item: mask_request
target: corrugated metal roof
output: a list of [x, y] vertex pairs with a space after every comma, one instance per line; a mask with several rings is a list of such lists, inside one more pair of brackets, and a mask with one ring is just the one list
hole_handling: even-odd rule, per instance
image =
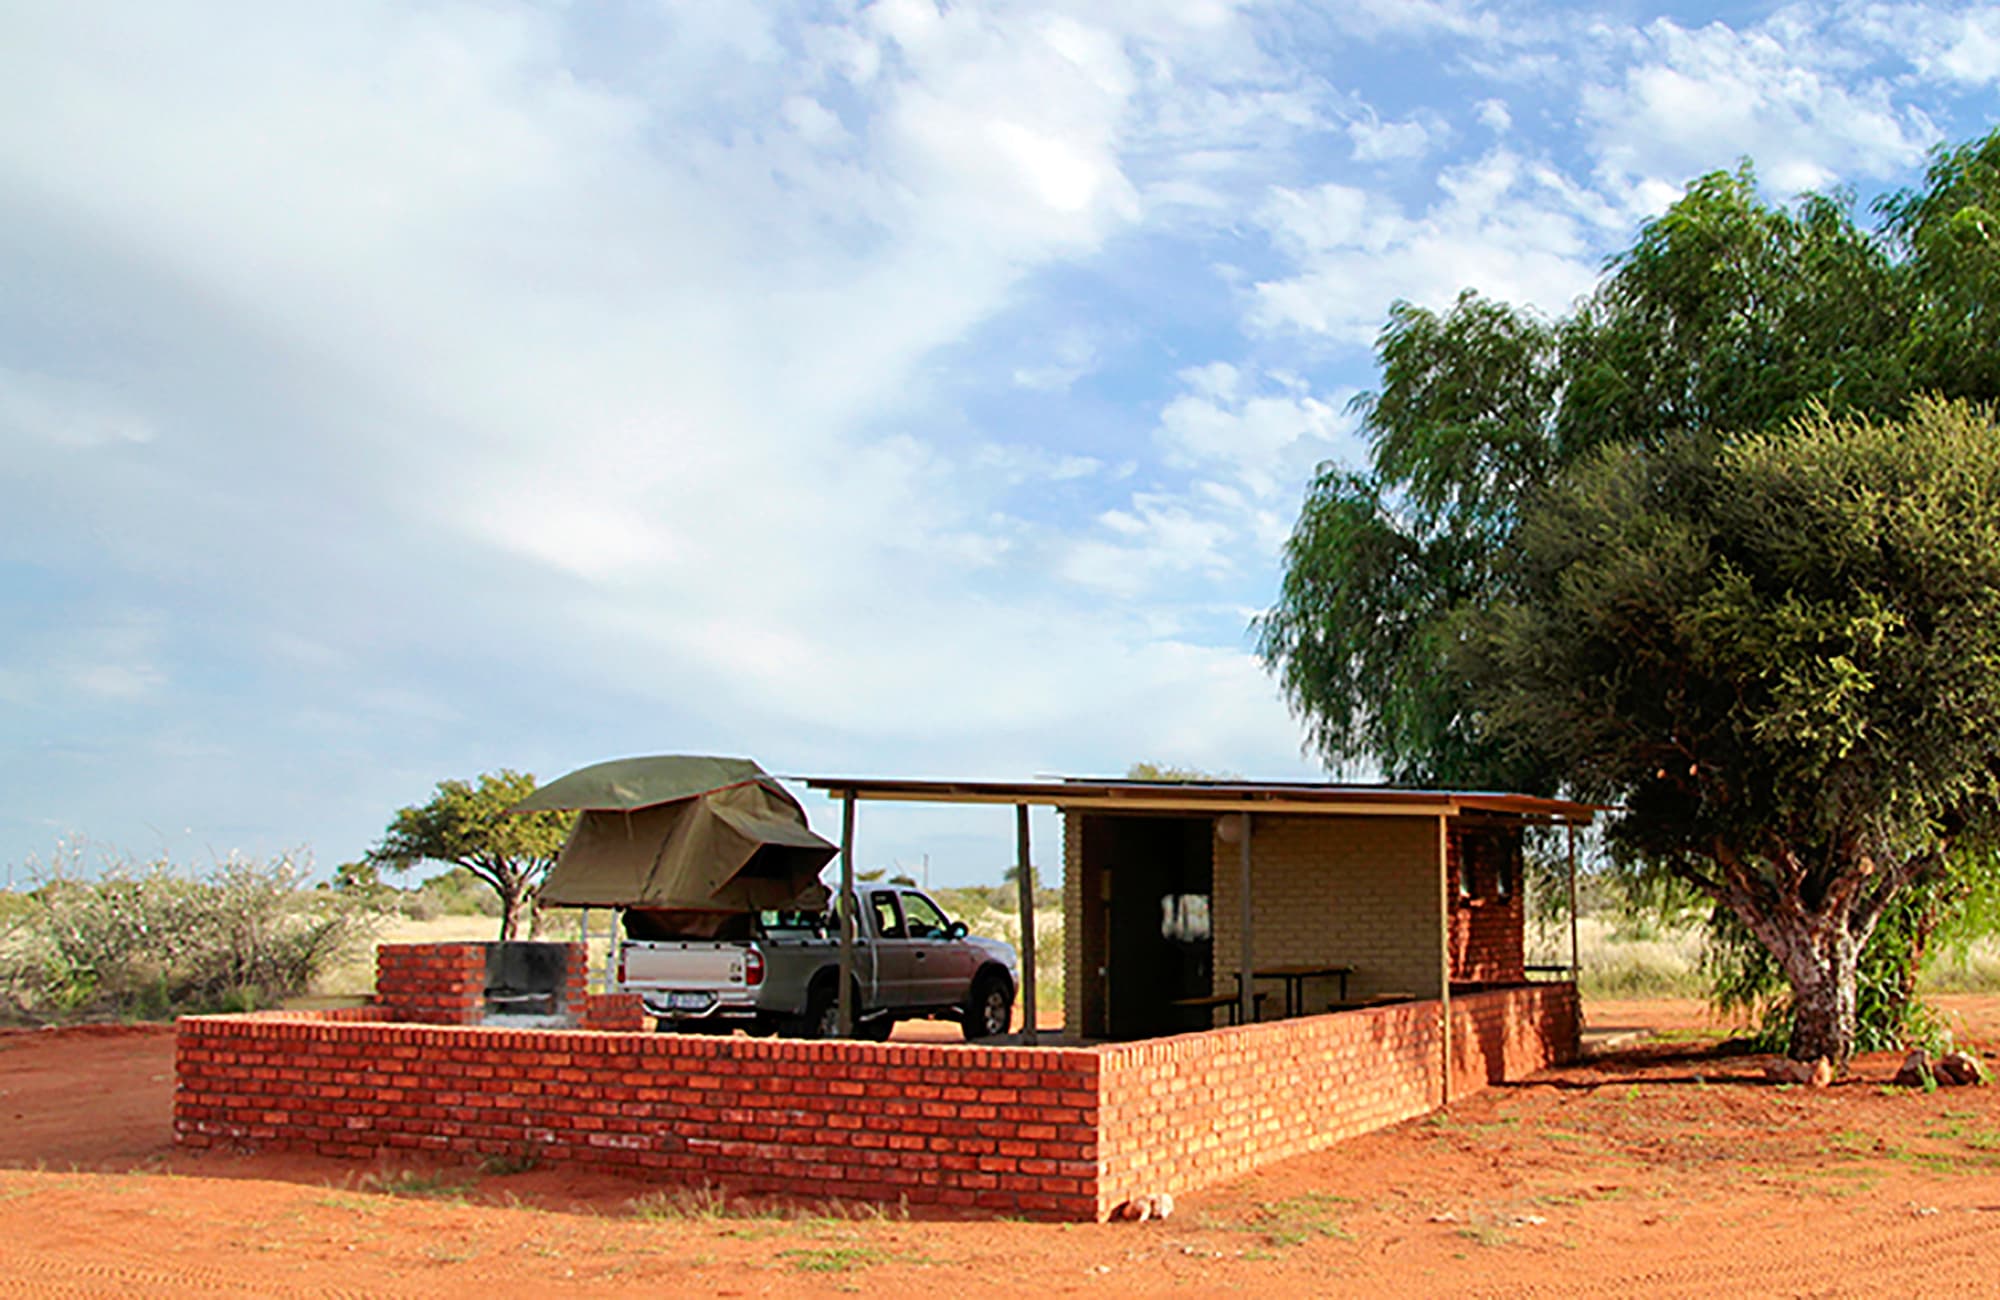
[[1432, 790], [1385, 786], [1300, 782], [1211, 781], [1205, 782], [1165, 782], [1086, 778], [1016, 782], [840, 777], [805, 777], [806, 786], [838, 798], [850, 793], [858, 800], [952, 803], [1036, 804], [1065, 808], [1174, 812], [1278, 812], [1311, 815], [1451, 815], [1473, 812], [1576, 824], [1588, 823], [1606, 806], [1509, 792]]

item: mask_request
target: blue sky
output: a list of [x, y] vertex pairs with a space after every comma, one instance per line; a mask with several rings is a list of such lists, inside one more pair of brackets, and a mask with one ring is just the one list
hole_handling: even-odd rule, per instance
[[[506, 766], [550, 776], [609, 756], [661, 752], [743, 753], [782, 773], [984, 777], [1117, 773], [1142, 758], [1281, 779], [1318, 776], [1246, 633], [1277, 587], [1280, 550], [1315, 464], [1361, 458], [1349, 401], [1373, 385], [1370, 342], [1394, 299], [1442, 306], [1464, 286], [1559, 313], [1691, 176], [1750, 156], [1772, 195], [1843, 184], [1865, 198], [1918, 180], [1929, 147], [1982, 135], [2000, 115], [2000, 5], [1858, 3], [1554, 6], [1422, 0], [1310, 4], [1113, 0], [1084, 4], [412, 3], [59, 5], [0, 3], [0, 487], [0, 861], [24, 871], [69, 834], [144, 858], [309, 849], [324, 869], [357, 855], [436, 780]], [[868, 808], [860, 826], [863, 863], [931, 864], [941, 884], [995, 878], [1012, 849], [1004, 811]]]

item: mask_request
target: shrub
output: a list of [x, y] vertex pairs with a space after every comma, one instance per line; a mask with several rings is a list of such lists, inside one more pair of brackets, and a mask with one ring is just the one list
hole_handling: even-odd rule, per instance
[[255, 1009], [304, 992], [316, 976], [374, 933], [382, 913], [365, 894], [302, 888], [305, 871], [289, 856], [260, 861], [232, 857], [217, 864], [205, 879], [195, 879], [162, 861], [141, 865], [114, 860], [93, 881], [74, 874], [82, 854], [66, 847], [51, 878], [25, 896], [31, 903], [0, 930], [0, 992], [15, 1017], [36, 1020], [89, 1016], [157, 1018], [181, 1012]]
[[464, 867], [455, 867], [427, 880], [416, 890], [407, 895], [403, 908], [405, 914], [416, 920], [433, 919], [440, 915], [499, 917], [501, 910], [500, 899], [492, 886]]

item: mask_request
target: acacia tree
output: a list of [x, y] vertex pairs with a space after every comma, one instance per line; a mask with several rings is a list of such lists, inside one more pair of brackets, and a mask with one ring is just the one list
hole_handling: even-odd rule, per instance
[[1792, 1056], [1845, 1063], [1854, 1048], [1856, 975], [1862, 950], [1886, 908], [1912, 883], [1942, 874], [1950, 854], [1990, 846], [2000, 782], [2000, 431], [1990, 409], [1919, 398], [1905, 423], [1806, 415], [1780, 434], [1752, 435], [1718, 448], [1699, 439], [1605, 450], [1579, 466], [1528, 511], [1509, 554], [1511, 596], [1461, 620], [1460, 660], [1489, 734], [1524, 756], [1567, 773], [1579, 794], [1623, 805], [1610, 833], [1726, 907], [1781, 965], [1794, 990]]
[[1331, 763], [1366, 757], [1399, 782], [1549, 788], [1553, 774], [1523, 769], [1483, 735], [1450, 659], [1456, 615], [1504, 596], [1507, 578], [1497, 562], [1535, 490], [1604, 445], [1658, 446], [1685, 436], [1775, 428], [1817, 403], [1837, 412], [1898, 414], [1911, 396], [1901, 352], [1912, 293], [1910, 277], [1881, 241], [1859, 230], [1845, 204], [1811, 196], [1791, 212], [1762, 203], [1748, 165], [1702, 178], [1613, 262], [1605, 280], [1571, 317], [1555, 321], [1466, 292], [1443, 314], [1399, 302], [1378, 341], [1382, 388], [1359, 404], [1373, 459], [1364, 473], [1323, 465], [1287, 544], [1280, 600], [1257, 621], [1260, 651], [1316, 746]]
[[[1553, 320], [1467, 292], [1443, 314], [1398, 303], [1378, 342], [1381, 391], [1359, 403], [1373, 452], [1365, 472], [1322, 466], [1287, 547], [1280, 598], [1257, 623], [1260, 651], [1315, 746], [1334, 765], [1365, 759], [1396, 781], [1554, 791], [1569, 775], [1501, 742], [1483, 720], [1456, 648], [1466, 614], [1512, 598], [1517, 574], [1500, 561], [1541, 487], [1608, 447], [1663, 449], [1681, 442], [1785, 430], [1806, 411], [1900, 417], [1919, 391], [1991, 399], [2000, 379], [2000, 131], [1935, 156], [1923, 187], [1886, 198], [1880, 228], [1864, 231], [1843, 199], [1809, 196], [1787, 211], [1760, 201], [1749, 166], [1703, 177], [1608, 266], [1604, 281], [1567, 317]], [[1971, 894], [1957, 869], [1928, 892], [1943, 904], [1897, 909], [1880, 939], [1896, 949], [1878, 964], [1901, 970], [1882, 1006], [1886, 1022], [1907, 1018], [1914, 975], [1932, 926], [1947, 926]]]
[[507, 810], [531, 794], [537, 785], [533, 775], [504, 769], [479, 775], [476, 784], [456, 779], [439, 782], [431, 799], [423, 805], [404, 807], [396, 813], [382, 839], [368, 854], [368, 860], [400, 872], [423, 860], [461, 866], [494, 889], [501, 902], [500, 940], [512, 940], [520, 933], [521, 921], [532, 909], [537, 888], [555, 862], [571, 822], [571, 814], [551, 812], [508, 816]]

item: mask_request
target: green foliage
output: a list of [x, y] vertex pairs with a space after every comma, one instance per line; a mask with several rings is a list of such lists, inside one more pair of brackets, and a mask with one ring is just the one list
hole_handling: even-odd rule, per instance
[[336, 868], [333, 877], [333, 887], [340, 890], [372, 891], [385, 887], [374, 864], [364, 860], [346, 863]]
[[51, 878], [25, 896], [29, 905], [0, 932], [0, 986], [12, 1016], [34, 1020], [111, 1016], [156, 1019], [182, 1013], [267, 1007], [305, 991], [314, 978], [375, 934], [382, 913], [368, 899], [302, 887], [305, 873], [287, 856], [263, 862], [232, 858], [217, 864], [204, 880], [192, 878], [163, 861], [140, 865], [114, 860], [96, 880], [79, 877], [80, 852], [71, 847], [60, 856]]
[[[1600, 286], [1568, 316], [1553, 321], [1467, 293], [1443, 314], [1398, 304], [1378, 340], [1382, 389], [1357, 403], [1374, 448], [1367, 473], [1321, 467], [1289, 543], [1279, 601], [1256, 624], [1260, 651], [1321, 754], [1338, 766], [1365, 759], [1399, 782], [1555, 791], [1570, 774], [1502, 738], [1482, 709], [1461, 644], [1469, 625], [1518, 597], [1524, 571], [1503, 561], [1542, 489], [1611, 449], [1684, 456], [1690, 473], [1728, 441], [1775, 433], [1782, 441], [1802, 418], [1907, 417], [1917, 394], [1993, 399], [2000, 377], [2000, 132], [1936, 155], [1924, 186], [1884, 201], [1880, 226], [1864, 230], [1844, 196], [1809, 196], [1787, 209], [1763, 203], [1748, 165], [1702, 177], [1610, 264]], [[1791, 747], [1751, 781], [1809, 781], [1819, 762], [1872, 750], [1862, 702], [1880, 683], [1850, 652], [1919, 633], [1891, 603], [1864, 609], [1817, 590], [1788, 605], [1754, 609], [1718, 585], [1709, 611], [1687, 628], [1687, 645], [1752, 666], [1757, 656], [1792, 656], [1758, 684], [1771, 698], [1764, 739]], [[1701, 550], [1702, 538], [1668, 530], [1649, 537], [1662, 582]], [[1642, 880], [1661, 878], [1651, 849], [1628, 842], [1619, 853]], [[1919, 922], [1900, 958], [1913, 971], [1925, 940]], [[1810, 509], [1769, 527], [1815, 527]], [[1674, 490], [1664, 479], [1650, 478], [1631, 492]], [[1788, 452], [1767, 442], [1765, 457], [1776, 469]], [[1634, 474], [1663, 473], [1667, 462], [1648, 460]], [[1891, 925], [1881, 942], [1906, 943]], [[1928, 683], [1950, 696], [1956, 683]]]
[[1775, 428], [1808, 409], [1900, 414], [1912, 394], [1904, 357], [1914, 282], [1881, 239], [1858, 228], [1845, 202], [1811, 195], [1790, 211], [1762, 203], [1748, 167], [1701, 177], [1612, 264], [1604, 282], [1571, 316], [1554, 322], [1468, 291], [1443, 315], [1399, 302], [1378, 340], [1382, 390], [1357, 402], [1374, 451], [1367, 474], [1322, 466], [1286, 548], [1286, 572], [1278, 603], [1258, 621], [1259, 648], [1317, 747], [1334, 764], [1368, 757], [1394, 781], [1547, 789], [1551, 776], [1523, 766], [1485, 734], [1450, 658], [1459, 610], [1484, 608], [1504, 593], [1508, 577], [1497, 562], [1537, 488], [1603, 445], [1654, 446], [1684, 436]]
[[1877, 866], [1940, 853], [1947, 839], [1972, 828], [1993, 788], [1993, 757], [2000, 752], [2000, 438], [1988, 411], [1921, 400], [1911, 421], [1881, 424], [1811, 416], [1781, 435], [1754, 435], [1718, 450], [1689, 439], [1652, 451], [1616, 447], [1578, 468], [1542, 500], [1518, 538], [1516, 597], [1464, 622], [1466, 674], [1480, 684], [1488, 725], [1538, 761], [1557, 761], [1583, 795], [1626, 804], [1613, 839], [1655, 861], [1709, 855], [1717, 838], [1753, 856], [1809, 855], [1807, 902], [1819, 902], [1854, 851], [1868, 852]]
[[1914, 383], [1922, 388], [1989, 401], [2000, 399], [2000, 252], [2000, 131], [1983, 139], [1936, 153], [1923, 188], [1892, 197], [1883, 204], [1890, 234], [1907, 257], [1917, 292], [1906, 352]]
[[460, 867], [492, 888], [500, 903], [500, 939], [515, 938], [522, 915], [532, 903], [535, 889], [554, 864], [572, 820], [571, 814], [553, 812], [511, 815], [507, 811], [532, 793], [536, 784], [532, 774], [503, 770], [480, 775], [476, 784], [462, 780], [440, 781], [429, 803], [399, 809], [379, 844], [368, 854], [369, 862], [403, 872], [422, 860]]
[[455, 867], [426, 880], [418, 887], [403, 894], [399, 900], [402, 913], [414, 920], [430, 920], [442, 916], [483, 916], [497, 918], [502, 915], [502, 905], [498, 895], [491, 885], [466, 868]]
[[[1462, 621], [1465, 674], [1478, 685], [1488, 727], [1533, 761], [1566, 772], [1582, 795], [1623, 805], [1612, 838], [1627, 851], [1670, 869], [1722, 902], [1783, 968], [1798, 994], [1844, 966], [1900, 891], [1922, 880], [1949, 881], [1947, 851], [1987, 844], [2000, 747], [2000, 432], [1988, 411], [1920, 398], [1904, 423], [1807, 416], [1781, 435], [1751, 435], [1719, 448], [1688, 438], [1653, 449], [1607, 447], [1541, 498], [1516, 537], [1514, 598]], [[1883, 997], [1908, 996], [1914, 971], [1889, 981], [1895, 957], [1876, 953], [1866, 965]], [[1812, 1007], [1794, 1004], [1794, 1025], [1820, 1024]], [[1924, 929], [1914, 894], [1907, 930]]]

